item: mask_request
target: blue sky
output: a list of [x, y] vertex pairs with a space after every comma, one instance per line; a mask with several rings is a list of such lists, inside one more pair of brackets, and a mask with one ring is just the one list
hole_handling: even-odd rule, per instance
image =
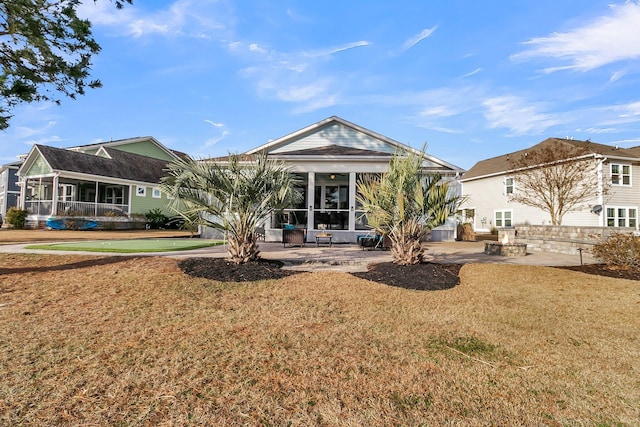
[[63, 147], [140, 136], [153, 136], [165, 145], [201, 158], [248, 150], [333, 115], [338, 116], [418, 149], [427, 141], [429, 153], [468, 170], [478, 160], [529, 147], [548, 137], [571, 137], [627, 147], [640, 146], [640, 5], [637, 1], [585, 0], [527, 0], [345, 1], [139, 0], [119, 12], [108, 0], [87, 1], [80, 13], [92, 21], [95, 35], [103, 49], [94, 61], [91, 74], [105, 85], [75, 100], [64, 99], [62, 105], [34, 104], [18, 108], [8, 130], [0, 134], [0, 163], [11, 162], [35, 143]]

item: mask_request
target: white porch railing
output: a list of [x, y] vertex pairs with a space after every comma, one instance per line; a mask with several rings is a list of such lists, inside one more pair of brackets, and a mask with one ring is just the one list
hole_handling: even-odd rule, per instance
[[[64, 216], [87, 216], [91, 217], [100, 216], [128, 216], [128, 204], [100, 203], [69, 201], [58, 201], [56, 206], [57, 210], [57, 215]], [[25, 208], [30, 214], [43, 216], [52, 215], [52, 201], [48, 200], [31, 200], [25, 202]]]
[[99, 203], [70, 201], [59, 201], [57, 204], [57, 215], [82, 216], [128, 216], [128, 204]]

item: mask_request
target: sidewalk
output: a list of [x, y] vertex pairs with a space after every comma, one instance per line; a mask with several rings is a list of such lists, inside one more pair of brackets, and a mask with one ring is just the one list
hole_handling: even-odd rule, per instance
[[[368, 264], [392, 261], [391, 251], [363, 250], [355, 244], [335, 244], [331, 247], [324, 245], [317, 247], [312, 242], [302, 247], [297, 246], [284, 248], [282, 243], [260, 243], [261, 258], [284, 261], [286, 267], [294, 270], [311, 271], [366, 271]], [[495, 263], [548, 266], [563, 266], [580, 265], [580, 256], [540, 252], [528, 252], [526, 256], [510, 257], [484, 254], [484, 242], [430, 242], [425, 244], [427, 261], [441, 263]], [[0, 253], [75, 254], [100, 256], [163, 256], [175, 258], [208, 257], [216, 257], [221, 258], [226, 256], [226, 246], [210, 247], [185, 251], [125, 254], [69, 251], [55, 251], [26, 249], [24, 244], [17, 245], [0, 245]], [[583, 253], [582, 262], [586, 264], [599, 262], [589, 254]]]

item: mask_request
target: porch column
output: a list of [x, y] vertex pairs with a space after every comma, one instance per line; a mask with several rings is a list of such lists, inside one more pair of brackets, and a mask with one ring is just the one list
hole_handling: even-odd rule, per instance
[[98, 195], [99, 189], [99, 183], [97, 180], [95, 183], [94, 208], [94, 216], [98, 217], [97, 216], [98, 207], [99, 193]]
[[308, 172], [308, 181], [307, 196], [306, 205], [308, 209], [307, 220], [307, 230], [312, 230], [314, 227], [314, 208], [315, 186], [315, 172]]
[[348, 201], [349, 208], [349, 231], [355, 231], [356, 217], [355, 207], [356, 207], [356, 172], [349, 172], [349, 203]]
[[26, 193], [28, 178], [24, 177], [20, 177], [19, 188], [20, 186], [19, 207], [20, 209], [24, 210], [26, 207]]
[[57, 213], [57, 207], [59, 188], [58, 189], [59, 183], [59, 176], [57, 173], [53, 178], [52, 187], [53, 185], [52, 192], [52, 202], [51, 215], [56, 217]]

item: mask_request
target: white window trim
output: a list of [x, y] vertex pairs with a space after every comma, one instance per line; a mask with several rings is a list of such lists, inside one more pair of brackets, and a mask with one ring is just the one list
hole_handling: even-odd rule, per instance
[[161, 198], [161, 192], [160, 188], [154, 187], [152, 190], [152, 197], [155, 198]]
[[141, 197], [146, 197], [146, 186], [136, 186], [136, 196]]
[[[513, 227], [514, 221], [513, 209], [495, 209], [493, 215], [493, 222], [494, 220], [493, 226], [497, 228], [508, 228]], [[511, 224], [509, 225], [504, 225], [505, 218], [504, 213], [506, 213], [507, 212], [511, 214], [510, 220]], [[497, 220], [496, 215], [498, 212], [502, 213], [502, 225], [497, 225]]]
[[[505, 177], [504, 184], [504, 193], [507, 197], [508, 196], [515, 193], [515, 179], [512, 177]], [[508, 180], [511, 180], [511, 186], [510, 184], [511, 189], [511, 193], [508, 192], [509, 185], [507, 183]]]
[[[625, 209], [625, 228], [633, 228], [638, 229], [638, 206], [618, 206], [606, 205], [604, 211], [604, 215], [605, 227], [614, 228], [622, 228], [618, 224], [619, 217], [618, 216], [618, 209]], [[635, 220], [636, 224], [635, 227], [629, 227], [629, 210], [631, 209], [635, 210]], [[609, 209], [613, 209], [615, 213], [613, 218], [614, 222], [614, 226], [609, 226], [608, 223], [609, 218], [608, 211]]]
[[[632, 187], [632, 165], [625, 163], [610, 163], [609, 168], [610, 175], [611, 185], [615, 186]], [[619, 175], [619, 183], [613, 183], [613, 171], [612, 173], [613, 166], [619, 166], [619, 173], [616, 175]], [[629, 184], [624, 184], [623, 181], [625, 174], [622, 173], [623, 167], [629, 166]]]

